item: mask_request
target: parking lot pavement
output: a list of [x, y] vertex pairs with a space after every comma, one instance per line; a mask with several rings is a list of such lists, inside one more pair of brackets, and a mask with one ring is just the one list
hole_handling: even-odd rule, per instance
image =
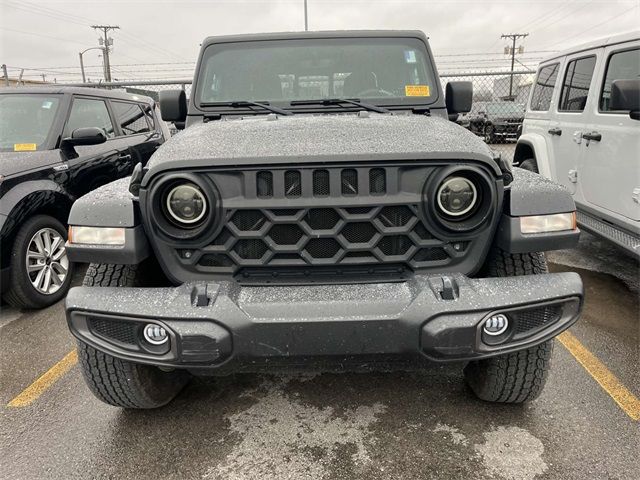
[[638, 343], [638, 294], [609, 273], [638, 272], [638, 264], [614, 249], [599, 249], [593, 237], [585, 236], [578, 251], [551, 253], [552, 270], [576, 269], [576, 257], [587, 289], [586, 310], [582, 320], [555, 346], [553, 371], [542, 397], [526, 406], [496, 405], [477, 401], [464, 386], [459, 365], [436, 367], [424, 373], [333, 374], [294, 376], [247, 375], [194, 381], [167, 407], [153, 411], [124, 411], [101, 404], [88, 391], [71, 356], [32, 390], [26, 406], [6, 406], [59, 361], [75, 347], [67, 331], [61, 303], [41, 312], [20, 313], [3, 308], [0, 324], [0, 394], [2, 402], [0, 429], [2, 479], [69, 478], [338, 479], [397, 479], [466, 478], [529, 479], [640, 478], [638, 422], [631, 418], [638, 410]]

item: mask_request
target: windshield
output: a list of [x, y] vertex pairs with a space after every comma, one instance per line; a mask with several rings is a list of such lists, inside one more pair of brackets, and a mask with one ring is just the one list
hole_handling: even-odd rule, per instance
[[0, 95], [0, 151], [33, 151], [42, 149], [51, 131], [60, 101], [59, 96], [49, 95], [6, 94], [8, 95]]
[[524, 105], [510, 102], [503, 102], [499, 103], [491, 103], [487, 105], [487, 114], [500, 115], [525, 114], [524, 113], [525, 110]]
[[317, 39], [244, 42], [212, 45], [206, 48], [202, 60], [196, 93], [200, 106], [206, 107], [219, 102], [250, 101], [267, 101], [286, 105], [291, 101], [338, 98], [355, 98], [378, 104], [403, 104], [430, 103], [436, 100], [437, 92], [435, 77], [424, 43], [418, 39], [406, 38], [346, 38], [342, 39]]

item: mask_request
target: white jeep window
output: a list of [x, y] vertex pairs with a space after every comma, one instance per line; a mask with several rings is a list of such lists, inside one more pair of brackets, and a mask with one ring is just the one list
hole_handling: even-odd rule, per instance
[[564, 79], [559, 106], [559, 111], [582, 112], [586, 105], [590, 86], [596, 61], [596, 56], [592, 56], [573, 60], [568, 64]]
[[556, 83], [559, 67], [559, 63], [542, 67], [538, 73], [531, 99], [530, 109], [536, 111], [546, 111], [549, 109], [553, 92]]
[[602, 90], [599, 103], [600, 111], [612, 111], [609, 107], [609, 103], [611, 91], [611, 83], [615, 80], [623, 79], [628, 80], [640, 78], [640, 48], [617, 52], [613, 53], [609, 58], [607, 66]]

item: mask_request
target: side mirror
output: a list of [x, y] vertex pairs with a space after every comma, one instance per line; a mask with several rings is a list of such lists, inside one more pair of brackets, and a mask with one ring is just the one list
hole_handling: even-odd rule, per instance
[[63, 139], [62, 143], [68, 146], [81, 146], [102, 144], [107, 141], [107, 137], [103, 130], [97, 127], [84, 127], [73, 130], [73, 131], [70, 137]]
[[473, 93], [473, 84], [469, 81], [456, 81], [447, 83], [446, 88], [446, 93], [445, 97], [446, 107], [449, 114], [458, 113], [466, 113], [471, 110]]
[[187, 102], [184, 90], [168, 90], [159, 92], [159, 100], [161, 116], [164, 121], [171, 122], [183, 122], [186, 120], [187, 112]]
[[629, 116], [633, 119], [640, 120], [640, 79], [632, 79], [630, 80], [614, 80], [611, 85], [610, 109], [616, 111], [614, 110], [630, 111]]

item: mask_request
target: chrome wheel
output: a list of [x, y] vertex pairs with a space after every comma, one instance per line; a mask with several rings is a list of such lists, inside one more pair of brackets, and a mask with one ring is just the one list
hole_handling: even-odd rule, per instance
[[39, 230], [34, 234], [29, 243], [26, 254], [26, 267], [29, 278], [33, 287], [41, 294], [50, 295], [58, 291], [64, 283], [68, 273], [69, 264], [62, 236], [55, 230], [51, 228], [44, 228]]

